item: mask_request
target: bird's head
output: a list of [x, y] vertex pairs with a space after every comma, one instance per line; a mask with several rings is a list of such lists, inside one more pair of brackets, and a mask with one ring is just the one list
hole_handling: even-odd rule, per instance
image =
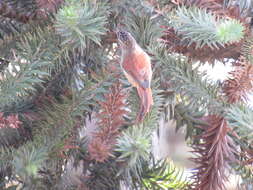
[[122, 30], [118, 30], [117, 33], [117, 37], [120, 44], [122, 48], [129, 48], [134, 47], [135, 43], [136, 43], [135, 40], [129, 32]]

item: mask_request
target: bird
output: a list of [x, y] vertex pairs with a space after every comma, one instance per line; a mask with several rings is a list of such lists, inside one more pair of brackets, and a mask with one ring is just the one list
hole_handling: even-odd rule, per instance
[[152, 75], [151, 60], [149, 56], [138, 44], [134, 38], [130, 33], [126, 31], [121, 29], [116, 32], [118, 40], [121, 50], [121, 56], [120, 65], [122, 69], [124, 74], [128, 80], [131, 85], [136, 88], [140, 101], [140, 109], [138, 115], [137, 113], [136, 122], [140, 122], [144, 120], [146, 114], [150, 111], [153, 104], [153, 100], [151, 86]]

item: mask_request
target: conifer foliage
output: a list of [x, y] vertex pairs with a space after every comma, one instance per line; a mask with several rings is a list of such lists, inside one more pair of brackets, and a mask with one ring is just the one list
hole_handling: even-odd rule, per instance
[[[118, 190], [122, 189], [141, 190], [163, 190], [168, 189], [181, 190], [226, 190], [230, 174], [238, 175], [242, 178], [238, 183], [238, 190], [250, 190], [253, 186], [253, 113], [251, 98], [253, 91], [253, 43], [252, 39], [253, 5], [252, 0], [0, 0], [0, 189], [7, 190], [21, 189], [26, 190], [75, 190]], [[155, 104], [140, 124], [134, 122], [139, 102], [136, 89], [132, 88], [122, 73], [119, 62], [121, 54], [115, 31], [120, 28], [130, 32], [140, 46], [152, 59], [153, 80], [151, 85]], [[174, 164], [170, 158], [157, 159], [153, 151], [152, 137], [155, 132], [160, 136], [161, 120], [175, 120], [177, 130], [182, 127], [186, 132], [185, 140], [192, 149], [192, 160], [196, 167], [190, 169], [190, 174]], [[223, 64], [230, 71], [224, 81], [214, 82], [198, 68], [206, 64]]]
[[98, 113], [98, 117], [99, 121], [97, 124], [101, 126], [101, 129], [99, 129], [92, 134], [91, 141], [88, 148], [91, 158], [97, 161], [102, 162], [106, 160], [112, 153], [113, 148], [115, 148], [111, 146], [115, 145], [118, 134], [119, 136], [120, 127], [123, 126], [124, 122], [123, 116], [127, 114], [126, 107], [127, 109], [126, 101], [127, 95], [126, 97], [126, 92], [122, 89], [122, 85], [118, 82], [112, 86], [108, 94], [105, 94], [105, 100], [99, 102], [102, 110]]

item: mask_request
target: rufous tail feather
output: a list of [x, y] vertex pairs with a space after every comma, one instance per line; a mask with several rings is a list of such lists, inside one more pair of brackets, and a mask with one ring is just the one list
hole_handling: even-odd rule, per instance
[[145, 89], [144, 90], [144, 96], [143, 94], [144, 98], [144, 108], [145, 108], [144, 110], [145, 114], [149, 112], [150, 112], [151, 107], [153, 104], [153, 100], [151, 88], [147, 88]]
[[148, 88], [144, 89], [140, 87], [137, 88], [137, 89], [140, 100], [140, 107], [139, 112], [137, 116], [137, 121], [142, 121], [147, 113], [150, 111], [151, 107], [153, 104], [153, 100], [151, 88]]

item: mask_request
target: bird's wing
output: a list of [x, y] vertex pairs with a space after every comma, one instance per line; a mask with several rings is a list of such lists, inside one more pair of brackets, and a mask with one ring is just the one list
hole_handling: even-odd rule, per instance
[[150, 87], [152, 71], [151, 72], [151, 67], [149, 57], [145, 54], [139, 54], [137, 55], [129, 56], [123, 63], [123, 68], [139, 85], [143, 88], [148, 88]]

